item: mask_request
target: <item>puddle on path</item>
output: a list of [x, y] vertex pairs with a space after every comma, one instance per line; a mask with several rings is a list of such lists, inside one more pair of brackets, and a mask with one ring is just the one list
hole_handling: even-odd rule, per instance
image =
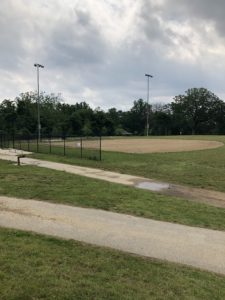
[[141, 182], [136, 185], [137, 188], [146, 189], [153, 191], [161, 191], [167, 189], [169, 189], [169, 184], [163, 183], [147, 182], [148, 181], [144, 182]]

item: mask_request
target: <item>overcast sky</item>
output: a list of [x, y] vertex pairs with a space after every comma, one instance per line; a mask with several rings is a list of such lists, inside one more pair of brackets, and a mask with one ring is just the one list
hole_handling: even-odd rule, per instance
[[225, 0], [219, 0], [87, 0], [0, 0], [0, 101], [7, 98], [13, 99], [22, 92], [36, 91], [36, 70], [33, 66], [35, 62], [42, 64], [46, 67], [40, 70], [40, 88], [47, 93], [60, 93], [66, 102], [71, 103], [86, 101], [92, 108], [99, 107], [106, 109], [112, 107], [120, 109], [130, 109], [134, 100], [141, 98], [146, 99], [147, 89], [146, 72], [155, 76], [150, 83], [150, 102], [171, 102], [174, 96], [185, 92], [188, 88], [197, 87], [206, 87], [225, 101]]

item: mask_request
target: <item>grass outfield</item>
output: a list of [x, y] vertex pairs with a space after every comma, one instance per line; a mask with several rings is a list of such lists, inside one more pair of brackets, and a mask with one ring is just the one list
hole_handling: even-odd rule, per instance
[[155, 219], [189, 225], [214, 229], [225, 230], [225, 209], [214, 207], [169, 196], [166, 196], [151, 192], [134, 188], [79, 176], [59, 171], [31, 166], [23, 166], [19, 167], [10, 162], [0, 161], [0, 195], [13, 196], [23, 198], [36, 199], [84, 207], [91, 207]]
[[[66, 163], [75, 164], [85, 166], [101, 168], [107, 170], [117, 171], [123, 173], [142, 176], [149, 178], [157, 179], [173, 183], [177, 183], [199, 187], [225, 192], [225, 146], [215, 149], [194, 151], [190, 152], [162, 153], [136, 154], [131, 154], [105, 151], [102, 155], [103, 159], [101, 162], [75, 158], [73, 155], [73, 150], [67, 150], [67, 156], [42, 154], [33, 154], [33, 157], [54, 161], [58, 161]], [[157, 138], [190, 139], [213, 140], [225, 143], [225, 136], [177, 136], [175, 137], [159, 137]]]
[[[22, 299], [99, 299], [172, 299], [225, 299], [225, 277], [196, 269], [157, 260], [141, 258], [105, 248], [96, 247], [73, 241], [68, 241], [22, 232], [0, 228], [0, 300]], [[225, 230], [225, 209], [217, 208], [206, 205], [133, 188], [78, 176], [58, 171], [30, 166], [16, 166], [12, 163], [0, 160], [0, 195], [14, 196], [24, 198], [30, 198], [85, 207], [93, 207], [117, 212], [126, 213], [149, 218], [214, 229]], [[84, 160], [80, 163], [94, 166], [101, 165], [101, 163]], [[76, 161], [72, 158], [65, 158], [61, 156], [45, 156], [58, 160], [62, 159]], [[110, 157], [108, 169], [112, 163], [114, 153], [109, 153]]]
[[205, 299], [225, 299], [225, 283], [224, 276], [222, 276], [175, 264], [128, 255], [121, 252], [93, 246], [73, 241], [66, 241], [34, 234], [0, 228], [0, 300], [25, 299], [82, 299], [108, 299], [136, 299]]

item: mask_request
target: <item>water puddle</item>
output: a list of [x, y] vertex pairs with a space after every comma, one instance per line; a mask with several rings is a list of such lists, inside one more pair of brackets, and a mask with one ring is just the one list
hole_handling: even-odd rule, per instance
[[153, 191], [160, 191], [165, 189], [169, 189], [169, 184], [163, 183], [147, 182], [141, 182], [136, 185], [137, 188], [146, 189]]

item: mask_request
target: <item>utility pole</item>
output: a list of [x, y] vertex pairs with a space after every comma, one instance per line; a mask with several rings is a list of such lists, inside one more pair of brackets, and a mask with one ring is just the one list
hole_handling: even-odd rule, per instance
[[40, 115], [40, 103], [39, 86], [39, 68], [44, 68], [44, 66], [40, 64], [35, 63], [34, 66], [35, 67], [37, 68], [37, 95], [38, 93], [37, 102], [37, 116], [38, 132], [38, 140], [40, 143], [41, 137], [41, 132]]
[[145, 75], [147, 78], [147, 104], [146, 119], [146, 136], [150, 135], [149, 134], [149, 78], [153, 78], [153, 76], [149, 74], [145, 74]]

